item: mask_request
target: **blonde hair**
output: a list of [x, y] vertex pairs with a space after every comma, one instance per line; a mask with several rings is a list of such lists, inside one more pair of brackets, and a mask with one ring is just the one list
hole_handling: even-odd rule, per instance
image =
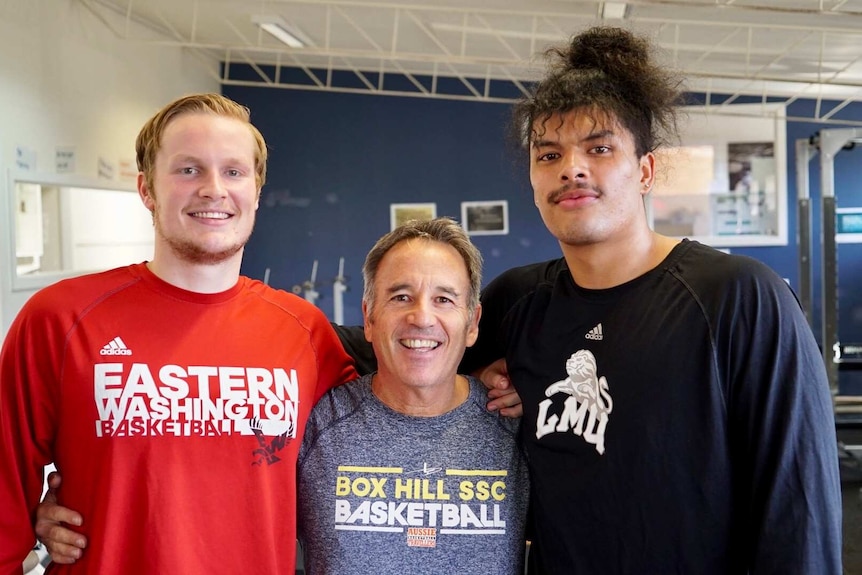
[[152, 195], [155, 164], [156, 156], [161, 146], [161, 138], [166, 128], [172, 120], [181, 115], [192, 113], [205, 113], [239, 120], [247, 124], [255, 141], [255, 176], [257, 187], [259, 193], [266, 180], [267, 149], [263, 136], [251, 122], [249, 109], [226, 97], [212, 93], [188, 95], [171, 102], [150, 118], [140, 131], [136, 140], [136, 159], [138, 171], [144, 174], [148, 190]]

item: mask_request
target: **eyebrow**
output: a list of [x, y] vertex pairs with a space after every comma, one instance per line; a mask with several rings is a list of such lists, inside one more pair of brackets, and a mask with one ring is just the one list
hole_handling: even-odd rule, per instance
[[[598, 131], [592, 132], [585, 137], [580, 139], [580, 143], [590, 142], [616, 136], [615, 131], [608, 129], [604, 129]], [[540, 140], [535, 140], [532, 145], [535, 148], [539, 148], [555, 146], [559, 145], [559, 140], [554, 140], [542, 139]]]
[[[435, 286], [435, 290], [456, 298], [462, 294], [456, 288], [447, 286], [438, 285]], [[412, 284], [406, 283], [398, 283], [386, 289], [386, 294], [391, 295], [404, 290], [408, 290], [412, 288]]]
[[[203, 159], [197, 156], [189, 154], [173, 156], [170, 160], [171, 164], [183, 164], [190, 163], [197, 164], [206, 163]], [[242, 167], [254, 166], [254, 159], [250, 164], [238, 157], [231, 157], [219, 163], [223, 165]]]
[[184, 155], [177, 155], [170, 158], [170, 162], [188, 163], [186, 162], [196, 163], [201, 162], [199, 158], [193, 155], [186, 154]]

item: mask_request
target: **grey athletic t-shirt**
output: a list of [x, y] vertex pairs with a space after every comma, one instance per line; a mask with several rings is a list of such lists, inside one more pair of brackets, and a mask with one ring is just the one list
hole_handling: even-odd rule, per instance
[[315, 406], [308, 421], [298, 463], [298, 509], [299, 535], [305, 554], [305, 568], [308, 575], [393, 574], [523, 574], [524, 532], [529, 494], [527, 467], [516, 440], [518, 421], [486, 411], [486, 390], [479, 381], [471, 378], [469, 399], [452, 411], [437, 417], [412, 417], [397, 412], [382, 404], [371, 391], [371, 374], [331, 390]]

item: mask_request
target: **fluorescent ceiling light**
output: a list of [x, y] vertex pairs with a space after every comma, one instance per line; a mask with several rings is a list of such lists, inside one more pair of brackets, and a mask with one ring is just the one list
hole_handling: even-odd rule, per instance
[[290, 47], [295, 48], [302, 48], [313, 44], [310, 39], [297, 28], [287, 23], [280, 16], [253, 16], [252, 21], [262, 29]]
[[623, 19], [626, 17], [628, 5], [624, 2], [603, 2], [601, 9], [601, 15], [602, 19]]

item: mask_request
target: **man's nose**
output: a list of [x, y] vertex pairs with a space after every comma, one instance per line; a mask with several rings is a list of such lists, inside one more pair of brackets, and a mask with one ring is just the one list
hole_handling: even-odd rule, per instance
[[575, 151], [569, 151], [564, 154], [560, 166], [560, 170], [559, 177], [561, 181], [577, 181], [586, 179], [588, 176], [588, 172], [584, 155]]
[[224, 198], [227, 194], [227, 188], [221, 174], [217, 172], [210, 172], [205, 176], [199, 191], [200, 196], [213, 198]]
[[420, 327], [428, 327], [434, 324], [434, 315], [432, 312], [430, 302], [422, 301], [416, 301], [412, 307], [408, 315], [408, 321], [413, 325]]

